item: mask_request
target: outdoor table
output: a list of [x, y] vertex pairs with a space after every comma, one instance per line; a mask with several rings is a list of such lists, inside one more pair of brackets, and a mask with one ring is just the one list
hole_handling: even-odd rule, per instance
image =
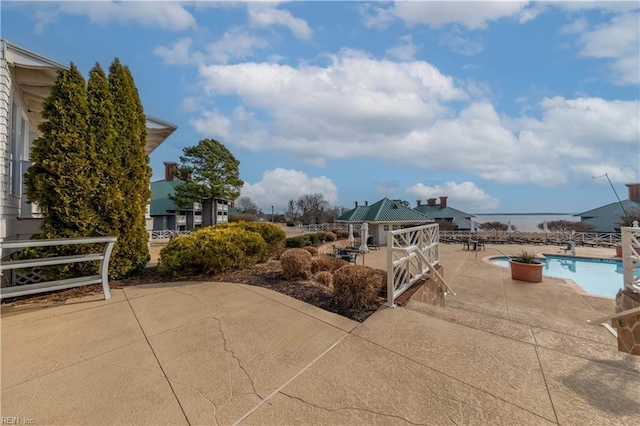
[[466, 250], [470, 250], [477, 251], [481, 246], [484, 247], [484, 242], [481, 242], [477, 240], [467, 240], [463, 242], [463, 249]]

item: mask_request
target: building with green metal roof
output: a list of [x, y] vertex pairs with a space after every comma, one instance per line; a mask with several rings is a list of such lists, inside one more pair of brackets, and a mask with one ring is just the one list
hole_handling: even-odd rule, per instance
[[374, 244], [381, 245], [386, 244], [386, 232], [393, 230], [430, 223], [434, 221], [431, 217], [405, 206], [398, 202], [383, 198], [382, 200], [370, 205], [365, 200], [365, 205], [361, 206], [356, 203], [355, 208], [345, 213], [337, 218], [335, 222], [348, 223], [360, 223], [367, 222], [369, 225], [369, 233], [373, 240]]
[[181, 231], [194, 229], [210, 223], [214, 224], [227, 222], [231, 200], [217, 199], [210, 203], [205, 200], [188, 204], [182, 208], [178, 208], [170, 197], [174, 192], [176, 186], [183, 181], [175, 178], [176, 162], [165, 162], [165, 179], [151, 183], [151, 193], [150, 214], [153, 219], [153, 230], [176, 230]]
[[436, 221], [439, 222], [443, 221], [450, 222], [456, 230], [471, 230], [471, 222], [474, 215], [470, 214], [448, 206], [446, 196], [442, 196], [440, 199], [440, 204], [436, 203], [436, 198], [430, 198], [426, 200], [426, 204], [422, 204], [422, 200], [417, 200], [417, 206], [413, 209], [431, 217]]
[[574, 215], [581, 217], [581, 223], [589, 225], [593, 228], [593, 232], [604, 233], [616, 233], [620, 232], [620, 226], [621, 218], [626, 214], [636, 214], [640, 217], [640, 183], [628, 184], [629, 198], [620, 202], [615, 202]]

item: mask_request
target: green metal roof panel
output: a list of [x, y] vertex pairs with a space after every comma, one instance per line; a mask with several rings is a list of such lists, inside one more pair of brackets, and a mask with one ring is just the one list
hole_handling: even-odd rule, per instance
[[167, 198], [174, 193], [175, 187], [183, 181], [177, 180], [173, 180], [169, 181], [165, 180], [159, 180], [161, 181], [151, 182], [151, 199], [163, 199]]
[[414, 210], [418, 211], [435, 219], [452, 219], [458, 217], [470, 218], [475, 216], [470, 214], [448, 206], [443, 208], [438, 205], [435, 206], [421, 205], [414, 208]]
[[384, 197], [383, 199], [369, 206], [359, 206], [345, 213], [336, 219], [337, 221], [356, 222], [410, 222], [419, 223], [433, 221], [431, 217], [395, 202]]
[[466, 217], [459, 216], [453, 218], [452, 223], [456, 224], [458, 226], [457, 229], [460, 230], [467, 230], [471, 228], [471, 219]]
[[338, 221], [359, 222], [363, 222], [369, 209], [369, 206], [359, 206], [343, 214], [336, 219]]
[[[174, 214], [177, 206], [173, 203], [170, 199], [166, 198], [160, 199], [152, 199], [150, 205], [150, 215], [152, 216]], [[168, 211], [172, 211], [171, 213]]]
[[[619, 202], [609, 204], [575, 215], [582, 218], [581, 222], [593, 226], [593, 232], [619, 232], [620, 228], [619, 224], [621, 216], [625, 214]], [[622, 201], [625, 210], [630, 213], [636, 209], [640, 208], [640, 202], [631, 201], [627, 199]]]

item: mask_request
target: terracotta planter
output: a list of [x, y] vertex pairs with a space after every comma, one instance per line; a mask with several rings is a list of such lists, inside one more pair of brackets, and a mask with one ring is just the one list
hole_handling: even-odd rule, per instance
[[542, 273], [544, 265], [543, 263], [530, 263], [532, 264], [516, 262], [510, 259], [510, 263], [512, 275], [512, 279], [522, 281], [533, 283], [537, 283], [542, 282]]

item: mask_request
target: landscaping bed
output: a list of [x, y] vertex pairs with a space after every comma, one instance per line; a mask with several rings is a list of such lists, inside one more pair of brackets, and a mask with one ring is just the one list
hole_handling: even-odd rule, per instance
[[[366, 308], [345, 308], [338, 305], [333, 297], [330, 289], [314, 282], [309, 280], [283, 280], [282, 271], [279, 260], [271, 260], [246, 269], [221, 274], [207, 275], [192, 275], [169, 278], [160, 274], [156, 268], [146, 268], [141, 275], [120, 280], [110, 280], [110, 289], [116, 289], [132, 286], [166, 282], [209, 281], [239, 283], [262, 287], [282, 293], [330, 312], [338, 314], [359, 322], [362, 322], [376, 311], [385, 301], [381, 298], [378, 303]], [[54, 292], [3, 300], [3, 303], [11, 303], [15, 305], [34, 304], [53, 305], [63, 303], [69, 299], [102, 293], [102, 286], [97, 284]]]

